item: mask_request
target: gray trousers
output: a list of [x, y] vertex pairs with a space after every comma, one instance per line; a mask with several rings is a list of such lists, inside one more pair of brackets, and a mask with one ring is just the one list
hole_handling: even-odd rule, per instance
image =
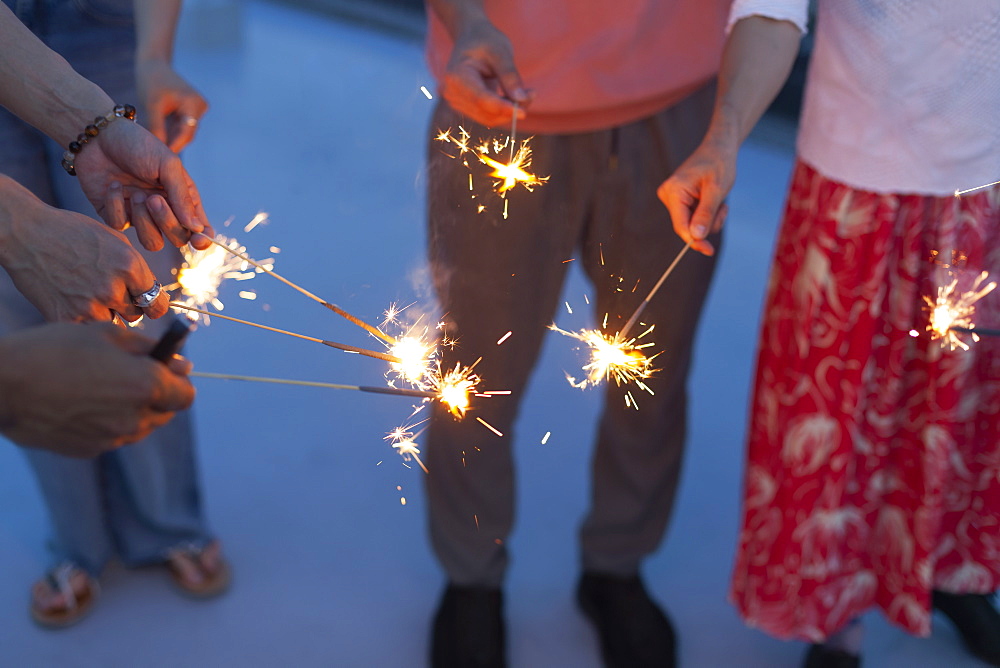
[[[479, 178], [475, 200], [470, 197], [468, 170], [441, 142], [431, 140], [428, 155], [429, 258], [448, 336], [459, 342], [445, 357], [445, 364], [480, 362], [476, 368], [490, 388], [509, 389], [513, 395], [477, 402], [475, 413], [505, 434], [499, 439], [471, 418], [457, 421], [439, 409], [432, 418], [425, 445], [430, 534], [433, 548], [452, 583], [492, 586], [501, 585], [507, 564], [506, 541], [514, 519], [513, 425], [523, 393], [559, 299], [569, 257], [582, 264], [595, 289], [598, 322], [609, 313], [606, 332], [618, 331], [684, 244], [673, 232], [667, 211], [656, 197], [656, 189], [693, 151], [705, 134], [715, 96], [712, 82], [673, 107], [645, 120], [602, 131], [569, 135], [540, 135], [531, 140], [534, 173], [552, 178], [531, 193], [519, 188], [509, 192], [509, 218], [502, 218], [503, 205], [487, 192], [489, 179]], [[642, 410], [625, 407], [623, 388], [608, 384], [593, 457], [591, 507], [580, 531], [582, 565], [586, 570], [623, 575], [636, 573], [643, 558], [658, 548], [671, 513], [685, 443], [686, 385], [695, 330], [714, 269], [714, 259], [689, 252], [643, 314], [643, 322], [654, 323], [658, 373], [647, 381], [655, 396], [636, 391]], [[476, 138], [496, 135], [439, 103], [432, 120], [431, 134], [462, 125]], [[500, 346], [495, 343], [510, 329], [514, 334]]]
[[[201, 508], [190, 414], [182, 411], [175, 419], [140, 443], [89, 460], [71, 459], [42, 450], [23, 450], [37, 478], [54, 528], [53, 548], [58, 560], [70, 559], [96, 575], [116, 553], [129, 566], [161, 561], [169, 548], [186, 543], [203, 544], [211, 539]], [[100, 85], [117, 103], [135, 103], [134, 36], [131, 20], [131, 0], [5, 0], [24, 22], [85, 77]], [[97, 217], [75, 180], [64, 172], [59, 164], [63, 149], [6, 111], [0, 108], [0, 171], [19, 182], [48, 204]], [[19, 294], [6, 272], [0, 271], [0, 335], [42, 323], [42, 315]], [[158, 253], [142, 253], [163, 285], [171, 283], [171, 269], [177, 266], [181, 255], [170, 247]], [[144, 333], [154, 338], [162, 334], [172, 315], [144, 323]]]

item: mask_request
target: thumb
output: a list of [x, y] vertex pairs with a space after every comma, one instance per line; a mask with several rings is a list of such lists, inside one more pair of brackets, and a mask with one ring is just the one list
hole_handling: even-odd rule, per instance
[[527, 105], [531, 100], [531, 96], [524, 86], [522, 79], [513, 61], [512, 57], [508, 54], [504, 54], [500, 56], [495, 64], [495, 72], [497, 79], [504, 94], [507, 98], [521, 105]]

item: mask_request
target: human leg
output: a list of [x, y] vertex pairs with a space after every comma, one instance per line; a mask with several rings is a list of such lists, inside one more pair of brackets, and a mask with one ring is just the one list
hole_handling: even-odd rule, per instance
[[[657, 548], [668, 522], [678, 481], [686, 432], [686, 383], [697, 324], [714, 268], [715, 259], [692, 253], [683, 258], [627, 337], [635, 337], [655, 326], [642, 340], [657, 344], [646, 353], [658, 353], [654, 365], [660, 370], [644, 381], [650, 393], [633, 386], [621, 387], [608, 382], [592, 465], [591, 507], [581, 530], [581, 556], [584, 572], [577, 591], [579, 604], [598, 630], [603, 658], [608, 666], [672, 666], [676, 655], [674, 631], [668, 618], [647, 592], [639, 574], [640, 560]], [[705, 131], [714, 95], [714, 86], [709, 86], [655, 117], [614, 130], [614, 152], [603, 174], [583, 245], [586, 268], [595, 286], [599, 322], [607, 315], [606, 334], [618, 333], [684, 244], [670, 229], [669, 216], [655, 194], [658, 186], [694, 149]]]
[[[714, 269], [715, 259], [690, 253], [682, 259], [644, 312], [640, 322], [627, 335], [636, 337], [651, 325], [656, 327], [644, 338], [657, 344], [646, 352], [658, 354], [653, 365], [660, 370], [645, 382], [654, 394], [608, 383], [592, 466], [593, 484], [590, 510], [581, 530], [583, 569], [624, 576], [637, 574], [641, 559], [657, 548], [668, 521], [679, 476], [686, 426], [686, 383], [697, 325]], [[606, 174], [605, 195], [595, 211], [587, 234], [585, 256], [588, 273], [596, 287], [598, 316], [608, 313], [607, 333], [618, 332], [684, 244], [671, 230], [668, 213], [656, 197], [656, 187], [693, 151], [704, 132], [715, 89], [710, 86], [660, 115], [620, 129], [617, 165]], [[625, 403], [624, 393], [628, 389], [641, 409]]]
[[[475, 371], [484, 379], [482, 389], [509, 390], [511, 395], [475, 399], [471, 415], [459, 422], [439, 408], [431, 419], [426, 450], [430, 534], [433, 548], [450, 581], [435, 616], [431, 653], [432, 666], [501, 666], [505, 664], [502, 582], [507, 562], [506, 540], [513, 521], [514, 479], [511, 451], [512, 427], [521, 397], [558, 300], [566, 268], [564, 261], [572, 256], [583, 218], [580, 193], [592, 189], [586, 161], [595, 137], [538, 136], [533, 141], [535, 171], [540, 174], [559, 174], [559, 178], [529, 194], [519, 189], [508, 193], [506, 202], [490, 191], [491, 179], [478, 172], [470, 183], [468, 169], [450, 146], [431, 140], [428, 163], [429, 257], [448, 339], [456, 339], [455, 350], [446, 349], [443, 368], [476, 364]], [[433, 134], [449, 128], [456, 133], [462, 120], [441, 104], [432, 121]], [[467, 124], [474, 143], [494, 134], [484, 128]], [[472, 419], [475, 415], [504, 434], [500, 438]]]

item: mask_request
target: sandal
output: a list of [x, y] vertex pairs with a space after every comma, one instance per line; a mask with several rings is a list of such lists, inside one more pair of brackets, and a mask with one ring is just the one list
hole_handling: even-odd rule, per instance
[[[39, 626], [49, 629], [60, 629], [69, 627], [81, 621], [91, 610], [100, 590], [97, 580], [73, 562], [65, 562], [48, 572], [43, 579], [36, 582], [32, 589], [30, 612], [32, 618]], [[52, 605], [54, 597], [63, 597], [56, 605]], [[43, 605], [43, 599], [49, 599], [49, 605]]]
[[212, 598], [222, 593], [229, 587], [231, 576], [229, 565], [222, 555], [218, 541], [214, 540], [205, 545], [186, 544], [173, 548], [167, 552], [166, 565], [173, 584], [184, 594], [200, 599]]

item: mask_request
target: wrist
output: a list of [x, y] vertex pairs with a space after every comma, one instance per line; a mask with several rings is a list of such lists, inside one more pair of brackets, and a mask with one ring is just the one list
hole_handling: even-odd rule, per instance
[[33, 204], [44, 206], [45, 205], [25, 188], [12, 179], [4, 175], [0, 175], [0, 267], [8, 269], [11, 261], [19, 254], [19, 250], [23, 242], [22, 225], [30, 214], [30, 210]]
[[51, 114], [52, 128], [47, 134], [63, 147], [74, 141], [87, 125], [93, 123], [95, 118], [106, 114], [115, 104], [109, 96], [99, 87], [78, 77], [69, 80], [54, 87], [55, 100]]

